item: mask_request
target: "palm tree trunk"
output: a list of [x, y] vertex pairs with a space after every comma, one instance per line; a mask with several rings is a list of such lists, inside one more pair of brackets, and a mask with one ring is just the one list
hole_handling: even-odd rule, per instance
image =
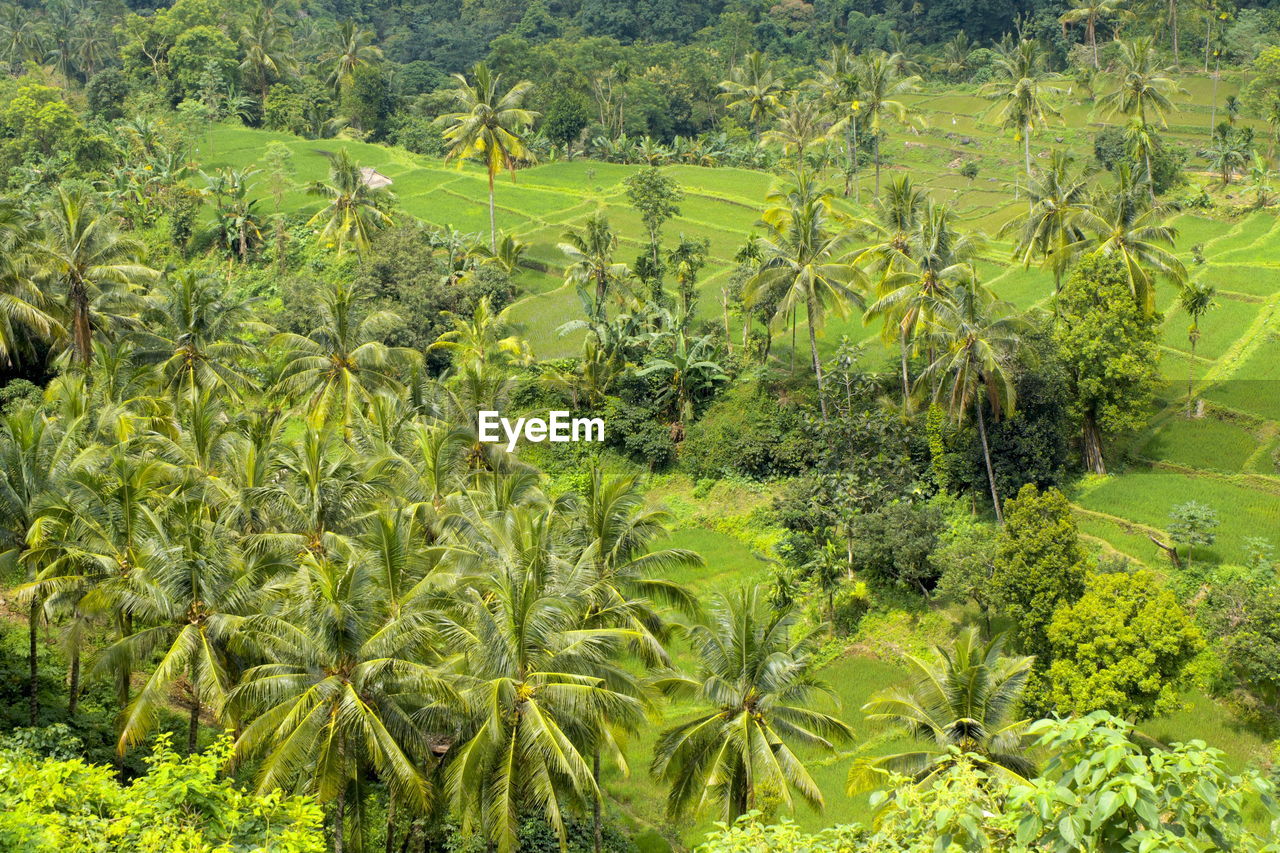
[[1204, 46], [1204, 73], [1208, 73], [1209, 67], [1210, 42], [1212, 26], [1212, 17], [1210, 14], [1206, 20], [1206, 34]]
[[488, 197], [491, 246], [491, 252], [496, 253], [496, 234], [495, 211], [495, 178], [493, 168], [488, 170]]
[[1190, 352], [1188, 378], [1187, 405], [1187, 415], [1188, 419], [1192, 418], [1193, 414], [1192, 406], [1193, 402], [1194, 373], [1196, 342], [1197, 335], [1193, 333], [1190, 337]]
[[599, 746], [595, 745], [593, 753], [592, 775], [596, 786], [596, 790], [592, 805], [593, 833], [593, 847], [594, 853], [601, 853], [603, 844], [600, 781], [600, 755]]
[[791, 312], [791, 342], [790, 365], [790, 372], [793, 376], [795, 372], [796, 336], [796, 321], [794, 307]]
[[74, 337], [74, 342], [76, 353], [85, 369], [89, 367], [92, 356], [92, 333], [89, 316], [90, 310], [88, 295], [83, 282], [77, 279], [72, 282], [70, 297], [72, 302]]
[[79, 697], [80, 675], [80, 652], [78, 644], [73, 643], [70, 652], [68, 684], [68, 718], [74, 719], [77, 712]]
[[910, 404], [910, 383], [908, 369], [908, 339], [906, 331], [904, 329], [900, 334], [901, 375], [903, 391], [903, 400], [904, 410], [908, 409]]
[[37, 599], [32, 601], [29, 610], [29, 619], [28, 634], [29, 646], [28, 650], [29, 660], [29, 720], [32, 727], [37, 726], [38, 708], [38, 629], [41, 602]]
[[1097, 423], [1090, 414], [1085, 416], [1083, 428], [1083, 442], [1084, 460], [1086, 468], [1093, 473], [1100, 475], [1106, 475], [1105, 465], [1102, 451], [1101, 438]]
[[999, 524], [1003, 524], [1003, 515], [995, 480], [985, 425], [985, 417], [982, 408], [980, 395], [974, 399], [977, 420], [989, 485], [996, 517]]
[[1100, 67], [1098, 53], [1096, 34], [1096, 20], [1091, 17], [1088, 22], [1088, 34], [1092, 52], [1093, 63], [1096, 70]]
[[1155, 195], [1152, 167], [1149, 148], [1144, 147], [1144, 155], [1151, 203], [1154, 206], [1156, 200]]
[[858, 137], [857, 130], [857, 118], [855, 114], [852, 120], [853, 133], [852, 142], [853, 147], [852, 152], [853, 158], [852, 165], [855, 177], [854, 183], [855, 203], [860, 204], [860, 183], [856, 180], [858, 170], [857, 149], [857, 141]]
[[812, 364], [817, 381], [821, 413], [824, 422], [828, 420], [827, 406], [821, 365], [816, 346], [815, 315], [814, 304], [812, 298], [807, 304], [808, 335], [809, 339]]
[[394, 794], [389, 793], [388, 798], [387, 823], [385, 837], [385, 842], [384, 849], [385, 853], [393, 853], [394, 848], [395, 834], [396, 800]]
[[[1024, 164], [1025, 170], [1028, 180], [1028, 186], [1030, 189], [1031, 169], [1030, 152], [1029, 147], [1031, 131], [1030, 123], [1029, 122], [1024, 125], [1023, 131], [1024, 151]], [[1028, 192], [1028, 201], [1030, 207], [1032, 203], [1030, 192]]]
[[1171, 27], [1173, 53], [1175, 62], [1174, 63], [1175, 68], [1180, 68], [1180, 56], [1179, 33], [1177, 11], [1177, 0], [1169, 0], [1169, 20]]
[[881, 163], [880, 140], [879, 133], [876, 133], [874, 139], [874, 149], [876, 176], [875, 186], [876, 194], [878, 200], [880, 196], [881, 176]]
[[339, 786], [335, 804], [333, 824], [333, 853], [344, 853], [345, 811], [346, 787], [345, 783]]
[[195, 655], [193, 654], [189, 666], [188, 677], [190, 681], [191, 697], [191, 707], [189, 712], [187, 746], [187, 755], [193, 755], [196, 751], [198, 739], [200, 704], [196, 680], [197, 674]]

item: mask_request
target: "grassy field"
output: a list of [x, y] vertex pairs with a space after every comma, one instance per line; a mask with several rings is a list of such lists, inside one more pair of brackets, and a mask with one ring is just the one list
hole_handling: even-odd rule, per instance
[[[1205, 408], [1190, 420], [1182, 412], [1189, 362], [1186, 316], [1176, 307], [1176, 293], [1166, 282], [1158, 286], [1157, 303], [1164, 314], [1162, 375], [1170, 381], [1150, 427], [1127, 448], [1135, 459], [1107, 478], [1091, 478], [1074, 491], [1082, 534], [1102, 548], [1161, 569], [1165, 559], [1147, 536], [1164, 530], [1171, 507], [1194, 498], [1216, 509], [1222, 520], [1217, 544], [1199, 557], [1229, 562], [1239, 560], [1248, 536], [1269, 535], [1280, 546], [1280, 230], [1280, 221], [1271, 213], [1256, 213], [1230, 223], [1184, 212], [1173, 221], [1179, 230], [1177, 250], [1195, 277], [1218, 287], [1220, 304], [1203, 319], [1194, 375]], [[970, 93], [931, 91], [908, 97], [926, 121], [919, 133], [893, 130], [883, 146], [887, 164], [881, 181], [904, 169], [937, 200], [953, 203], [967, 227], [992, 235], [978, 269], [999, 295], [1022, 309], [1044, 303], [1053, 291], [1051, 274], [1010, 262], [1008, 245], [994, 235], [1026, 205], [1016, 199], [1022, 183], [1021, 149], [1012, 136], [983, 117], [990, 104]], [[542, 268], [522, 271], [517, 282], [523, 292], [510, 314], [539, 357], [573, 356], [579, 339], [558, 336], [555, 329], [581, 312], [572, 288], [563, 283], [562, 233], [603, 209], [623, 237], [619, 260], [629, 261], [641, 248], [642, 225], [627, 204], [622, 181], [639, 167], [578, 160], [545, 163], [520, 172], [514, 184], [504, 176], [497, 189], [498, 226], [531, 244], [526, 256]], [[320, 204], [303, 189], [327, 174], [327, 155], [345, 147], [361, 166], [372, 166], [391, 178], [404, 214], [478, 235], [488, 228], [485, 178], [476, 166], [454, 167], [396, 149], [344, 140], [316, 141], [236, 127], [218, 127], [202, 141], [202, 167], [256, 165], [269, 141], [281, 142], [294, 152], [294, 184], [284, 199], [287, 209], [306, 213]], [[767, 195], [782, 179], [760, 172], [680, 166], [664, 167], [686, 192], [681, 215], [666, 226], [668, 242], [681, 234], [710, 240], [711, 258], [702, 280], [701, 315], [718, 319], [721, 293], [734, 254], [754, 227]], [[681, 523], [670, 544], [696, 550], [706, 558], [707, 567], [676, 575], [705, 598], [767, 576], [759, 542], [723, 524], [769, 502], [769, 493], [720, 485], [706, 498], [693, 498], [691, 483], [659, 482], [652, 497], [669, 505]], [[846, 797], [843, 783], [853, 757], [899, 747], [887, 734], [868, 728], [857, 710], [875, 690], [903, 677], [898, 660], [864, 654], [838, 657], [822, 673], [835, 686], [843, 718], [856, 727], [857, 741], [836, 755], [812, 757], [828, 806], [823, 816], [803, 807], [794, 815], [806, 828], [868, 817], [866, 799]], [[1189, 694], [1189, 710], [1150, 723], [1148, 732], [1164, 740], [1204, 738], [1241, 766], [1266, 751], [1264, 741], [1209, 698]], [[655, 723], [625, 746], [632, 773], [605, 776], [612, 800], [622, 813], [655, 832], [670, 828], [662, 815], [663, 793], [646, 768], [660, 724]], [[1056, 148], [1067, 148], [1085, 160], [1101, 117], [1086, 105], [1066, 107], [1064, 124], [1045, 129], [1033, 141], [1032, 156], [1042, 162]], [[1212, 80], [1193, 77], [1170, 118], [1171, 136], [1194, 152], [1207, 136]], [[881, 331], [856, 316], [829, 319], [819, 343], [828, 354], [843, 336], [872, 341]], [[874, 193], [874, 176], [868, 168], [857, 183], [863, 207], [842, 199], [839, 208], [860, 215]], [[780, 330], [773, 350], [782, 364], [791, 357], [790, 329]], [[710, 825], [707, 820], [675, 829], [688, 840]], [[979, 165], [977, 179], [962, 178], [958, 168], [969, 160]], [[806, 329], [799, 327], [799, 365], [806, 364]], [[665, 721], [677, 720], [691, 709], [668, 707]], [[1225, 80], [1217, 91], [1219, 100], [1236, 88]], [[691, 665], [687, 651], [678, 647], [678, 663]]]

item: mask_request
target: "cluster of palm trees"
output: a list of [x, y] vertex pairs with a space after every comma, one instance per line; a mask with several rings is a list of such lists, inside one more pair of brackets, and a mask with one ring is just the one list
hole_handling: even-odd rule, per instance
[[[453, 375], [439, 382], [423, 377], [420, 353], [382, 344], [387, 314], [360, 315], [358, 293], [339, 285], [325, 298], [317, 326], [306, 334], [274, 334], [215, 279], [191, 270], [160, 276], [131, 262], [129, 241], [83, 218], [84, 198], [68, 191], [50, 205], [42, 249], [66, 285], [69, 364], [46, 388], [42, 401], [0, 416], [0, 524], [8, 553], [29, 577], [17, 593], [30, 607], [33, 719], [37, 627], [43, 620], [61, 626], [68, 668], [69, 712], [75, 715], [85, 677], [114, 684], [121, 755], [177, 712], [186, 715], [188, 749], [197, 748], [201, 722], [236, 728], [237, 760], [253, 766], [260, 787], [310, 791], [331, 807], [335, 850], [363, 836], [366, 798], [374, 791], [388, 799], [388, 835], [425, 830], [448, 817], [501, 850], [512, 850], [522, 819], [539, 814], [563, 834], [568, 813], [593, 814], [599, 834], [601, 762], [622, 763], [624, 740], [656, 716], [657, 696], [694, 687], [705, 713], [696, 727], [677, 726], [661, 738], [654, 771], [672, 784], [672, 812], [714, 803], [730, 819], [757, 804], [757, 790], [822, 802], [816, 784], [786, 745], [826, 745], [849, 734], [845, 724], [805, 706], [813, 688], [811, 647], [792, 633], [792, 616], [767, 609], [750, 590], [712, 606], [708, 617], [692, 593], [664, 578], [674, 569], [701, 563], [692, 551], [660, 547], [668, 518], [645, 501], [638, 479], [592, 470], [578, 493], [549, 495], [538, 472], [475, 435], [476, 410], [501, 408], [527, 351], [483, 305], [438, 341], [453, 359]], [[678, 631], [693, 638], [699, 671], [685, 675], [672, 669], [668, 648]]]

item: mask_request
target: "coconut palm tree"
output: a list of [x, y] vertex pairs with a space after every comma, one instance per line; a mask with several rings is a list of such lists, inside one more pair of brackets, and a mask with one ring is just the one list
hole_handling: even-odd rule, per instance
[[1212, 309], [1218, 306], [1216, 299], [1216, 287], [1205, 282], [1187, 281], [1181, 287], [1179, 293], [1179, 303], [1184, 312], [1192, 319], [1187, 333], [1190, 346], [1187, 403], [1187, 418], [1193, 417], [1192, 409], [1194, 390], [1195, 350], [1201, 335], [1199, 326], [1201, 318]]
[[966, 420], [971, 410], [980, 436], [994, 510], [998, 521], [1003, 524], [1003, 514], [992, 465], [987, 437], [984, 398], [994, 417], [1012, 413], [1015, 405], [1015, 384], [1010, 362], [1017, 345], [1022, 322], [1009, 305], [1000, 301], [972, 274], [952, 289], [951, 298], [941, 305], [927, 332], [938, 354], [921, 375], [917, 384], [928, 390], [935, 402], [939, 402], [959, 424]]
[[137, 285], [155, 278], [159, 273], [138, 261], [144, 247], [138, 241], [122, 236], [114, 227], [109, 213], [100, 209], [93, 195], [83, 190], [61, 188], [40, 208], [41, 236], [32, 246], [33, 258], [47, 287], [55, 293], [72, 332], [71, 348], [82, 369], [88, 369], [93, 357], [94, 331], [109, 333], [114, 326], [130, 325], [126, 312], [138, 306], [139, 300], [134, 290]]
[[491, 251], [496, 249], [497, 232], [495, 218], [494, 182], [497, 172], [504, 168], [508, 170], [514, 183], [517, 160], [531, 160], [533, 156], [522, 134], [534, 121], [538, 114], [521, 106], [534, 86], [528, 81], [518, 82], [504, 93], [500, 91], [501, 75], [493, 73], [485, 63], [478, 63], [472, 70], [473, 82], [469, 82], [464, 74], [455, 74], [456, 85], [452, 93], [459, 107], [458, 111], [440, 116], [437, 121], [445, 126], [444, 137], [449, 149], [446, 160], [456, 159], [460, 162], [471, 156], [483, 160], [487, 172]]
[[395, 198], [385, 187], [373, 188], [367, 183], [360, 169], [350, 157], [346, 149], [342, 148], [330, 158], [330, 183], [316, 182], [308, 188], [308, 194], [329, 200], [327, 204], [313, 215], [307, 222], [308, 227], [323, 222], [320, 238], [322, 243], [336, 247], [339, 257], [352, 247], [361, 258], [369, 248], [374, 231], [393, 223], [392, 217], [386, 211]]
[[[859, 120], [864, 114], [861, 87], [860, 69], [856, 56], [846, 45], [836, 45], [832, 50], [830, 57], [819, 62], [819, 73], [816, 84], [823, 100], [834, 120], [828, 131], [832, 136], [844, 132], [846, 162], [844, 196], [848, 197], [855, 184], [858, 168], [858, 134]], [[860, 202], [860, 188], [855, 199]]]
[[323, 297], [319, 324], [306, 335], [283, 332], [272, 338], [272, 346], [282, 349], [286, 363], [279, 379], [279, 387], [289, 398], [303, 402], [312, 416], [320, 422], [336, 419], [349, 424], [355, 406], [366, 403], [376, 389], [400, 387], [395, 373], [399, 367], [408, 368], [422, 359], [420, 353], [406, 348], [386, 346], [381, 339], [401, 321], [393, 312], [381, 311], [359, 318], [359, 292], [354, 286], [339, 282]]
[[603, 747], [625, 768], [625, 762], [607, 731], [637, 726], [644, 709], [635, 680], [611, 661], [633, 632], [615, 627], [583, 627], [583, 617], [591, 603], [590, 576], [573, 570], [555, 544], [555, 508], [536, 504], [514, 507], [477, 518], [455, 554], [460, 572], [479, 571], [456, 596], [456, 606], [438, 623], [442, 642], [460, 654], [463, 672], [458, 685], [463, 722], [461, 736], [446, 756], [446, 791], [464, 832], [479, 832], [501, 853], [516, 849], [520, 816], [532, 810], [542, 814], [565, 842], [564, 812], [573, 803], [595, 802], [601, 796], [587, 755]]
[[450, 353], [455, 366], [460, 367], [479, 363], [492, 367], [505, 369], [528, 364], [533, 361], [533, 354], [525, 340], [516, 334], [503, 334], [509, 330], [509, 322], [505, 311], [494, 314], [488, 296], [478, 300], [471, 317], [461, 317], [445, 310], [441, 316], [452, 323], [452, 328], [444, 332], [428, 347], [428, 351], [444, 351]]
[[1159, 57], [1151, 37], [1141, 37], [1119, 42], [1120, 52], [1119, 62], [1121, 73], [1117, 79], [1115, 88], [1098, 99], [1099, 106], [1109, 106], [1109, 115], [1121, 114], [1136, 117], [1144, 126], [1153, 115], [1161, 127], [1165, 126], [1165, 116], [1173, 107], [1170, 95], [1185, 92], [1172, 75], [1172, 69], [1158, 65]]
[[694, 403], [700, 397], [704, 399], [719, 385], [729, 381], [729, 377], [716, 359], [716, 347], [710, 336], [706, 335], [691, 339], [683, 328], [665, 330], [654, 338], [659, 341], [670, 340], [671, 346], [658, 349], [636, 373], [640, 376], [658, 376], [663, 382], [656, 401], [670, 407], [674, 420], [672, 430], [677, 441], [683, 434], [684, 425], [693, 419]]
[[917, 334], [927, 331], [949, 300], [951, 288], [957, 282], [971, 277], [973, 262], [983, 246], [983, 240], [973, 235], [959, 233], [956, 213], [946, 205], [938, 205], [929, 200], [925, 204], [914, 231], [910, 234], [906, 256], [910, 262], [910, 267], [881, 276], [877, 299], [866, 307], [865, 316], [884, 318], [886, 340], [892, 335], [900, 344], [902, 378], [904, 390], [904, 406], [909, 405], [908, 355], [916, 346]]
[[267, 662], [248, 668], [227, 697], [227, 712], [243, 726], [235, 747], [239, 760], [258, 759], [257, 785], [263, 793], [279, 788], [304, 791], [333, 806], [333, 850], [362, 849], [363, 810], [354, 810], [356, 827], [347, 826], [347, 801], [372, 769], [388, 786], [396, 800], [426, 811], [433, 796], [426, 772], [435, 762], [428, 743], [429, 730], [413, 713], [422, 707], [448, 706], [452, 691], [432, 665], [435, 659], [433, 633], [425, 618], [392, 617], [371, 556], [351, 545], [331, 555], [305, 554], [284, 610], [277, 613], [257, 613], [242, 621], [236, 638], [241, 648]]
[[1054, 272], [1055, 296], [1061, 288], [1062, 277], [1079, 250], [1083, 235], [1076, 222], [1079, 213], [1090, 207], [1090, 183], [1083, 173], [1072, 173], [1072, 155], [1062, 151], [1055, 151], [1047, 168], [1037, 172], [1027, 187], [1030, 209], [1025, 217], [1012, 219], [1002, 229], [1002, 234], [1016, 232], [1013, 254], [1027, 269], [1037, 256]]
[[1014, 129], [1023, 144], [1024, 163], [1027, 179], [1031, 179], [1030, 139], [1036, 127], [1047, 123], [1050, 118], [1060, 116], [1051, 101], [1063, 88], [1055, 82], [1059, 77], [1047, 71], [1045, 54], [1037, 40], [1022, 39], [1012, 50], [997, 55], [993, 64], [996, 79], [982, 87], [982, 95], [997, 102], [998, 115], [1003, 127]]
[[33, 261], [32, 246], [38, 235], [31, 216], [17, 204], [9, 200], [0, 200], [0, 361], [12, 365], [23, 357], [32, 355], [32, 345], [37, 340], [47, 340], [65, 335], [65, 329], [50, 312], [53, 308], [52, 299], [43, 290]]
[[740, 64], [732, 68], [728, 79], [720, 83], [721, 97], [729, 109], [744, 109], [757, 139], [760, 135], [764, 124], [778, 108], [783, 87], [783, 81], [775, 75], [772, 66], [761, 52], [755, 51], [745, 55]]
[[860, 76], [863, 96], [862, 105], [868, 128], [873, 133], [873, 149], [876, 171], [876, 198], [880, 195], [881, 154], [880, 145], [884, 125], [890, 117], [909, 126], [917, 124], [908, 106], [900, 100], [901, 96], [917, 91], [921, 82], [919, 75], [903, 75], [898, 69], [899, 55], [891, 55], [876, 49], [862, 59]]
[[382, 57], [382, 50], [372, 43], [376, 36], [373, 31], [361, 28], [353, 21], [348, 20], [341, 23], [333, 34], [331, 47], [321, 60], [322, 67], [328, 68], [329, 82], [337, 92], [353, 77], [356, 68], [378, 62]]
[[812, 145], [820, 143], [827, 136], [822, 106], [817, 99], [803, 97], [796, 93], [792, 93], [785, 105], [778, 111], [776, 127], [764, 134], [763, 139], [780, 143], [785, 154], [794, 155], [796, 168], [803, 168], [805, 164], [804, 156], [807, 149]]
[[657, 679], [657, 687], [674, 696], [692, 698], [701, 708], [694, 716], [663, 731], [655, 744], [652, 771], [670, 787], [666, 809], [671, 817], [711, 808], [727, 823], [761, 804], [761, 796], [777, 796], [791, 806], [794, 792], [818, 809], [824, 805], [822, 792], [793, 748], [800, 746], [833, 750], [833, 744], [853, 737], [850, 728], [835, 717], [814, 708], [810, 698], [815, 694], [835, 695], [814, 673], [812, 635], [792, 637], [796, 614], [789, 608], [773, 611], [761, 587], [721, 596], [712, 604], [709, 624], [694, 625], [689, 637], [699, 662], [696, 675], [673, 674]]
[[812, 365], [817, 382], [823, 418], [827, 415], [821, 364], [817, 351], [816, 334], [829, 308], [844, 317], [851, 302], [861, 307], [863, 299], [849, 284], [860, 277], [862, 272], [847, 260], [849, 232], [835, 233], [830, 193], [802, 171], [797, 173], [796, 186], [787, 193], [772, 193], [769, 198], [770, 206], [764, 213], [761, 220], [766, 232], [760, 243], [766, 258], [744, 288], [745, 301], [751, 305], [776, 290], [783, 292], [773, 319], [774, 323], [782, 322], [793, 311], [803, 306], [806, 315]]
[[271, 84], [296, 74], [297, 64], [290, 52], [292, 40], [289, 29], [275, 17], [272, 9], [266, 5], [261, 5], [250, 12], [248, 20], [241, 28], [240, 41], [244, 56], [240, 65], [241, 70], [249, 73], [251, 80], [257, 81], [261, 100], [265, 104]]
[[580, 286], [594, 288], [594, 302], [589, 316], [598, 321], [604, 321], [606, 314], [605, 301], [611, 289], [615, 289], [630, 277], [630, 269], [624, 264], [614, 262], [613, 258], [618, 246], [617, 235], [610, 226], [606, 214], [602, 210], [588, 218], [581, 229], [570, 229], [563, 234], [564, 243], [558, 244], [568, 263], [566, 270], [566, 279]]
[[[0, 530], [4, 551], [0, 555], [0, 562], [8, 564], [16, 563], [26, 568], [29, 579], [35, 579], [42, 567], [26, 558], [29, 534], [39, 515], [41, 506], [51, 501], [61, 490], [63, 482], [81, 449], [80, 418], [67, 422], [50, 417], [36, 407], [30, 406], [0, 416]], [[36, 725], [38, 712], [38, 668], [37, 645], [38, 630], [43, 609], [43, 598], [33, 591], [28, 602], [28, 691], [30, 725]]]
[[146, 326], [133, 335], [138, 348], [135, 358], [141, 363], [158, 363], [165, 390], [175, 394], [185, 389], [190, 396], [208, 388], [238, 396], [254, 385], [240, 365], [257, 359], [257, 350], [248, 343], [243, 334], [252, 328], [262, 329], [261, 324], [253, 324], [249, 304], [227, 294], [224, 284], [217, 278], [187, 269], [163, 277], [150, 295]]
[[1028, 746], [1025, 731], [1030, 721], [1015, 718], [1021, 696], [1032, 669], [1033, 657], [1003, 657], [1003, 634], [983, 643], [975, 626], [964, 629], [949, 648], [934, 646], [934, 661], [925, 661], [910, 655], [906, 658], [912, 671], [912, 683], [909, 689], [894, 688], [878, 692], [862, 709], [869, 720], [880, 721], [905, 729], [922, 744], [920, 749], [857, 762], [850, 770], [849, 781], [850, 794], [867, 789], [891, 773], [904, 774], [922, 788], [964, 756], [988, 774], [1004, 776], [1014, 781], [1024, 781], [1032, 776], [1036, 767], [1026, 756]]
[[1086, 39], [1091, 49], [1094, 68], [1099, 68], [1097, 40], [1097, 24], [1104, 19], [1113, 17], [1128, 17], [1132, 16], [1124, 7], [1125, 0], [1070, 0], [1071, 8], [1058, 19], [1064, 25], [1083, 22], [1085, 26]]
[[1161, 274], [1175, 283], [1186, 281], [1186, 266], [1170, 251], [1176, 242], [1177, 228], [1164, 223], [1172, 211], [1166, 205], [1151, 205], [1146, 194], [1135, 193], [1128, 165], [1122, 164], [1117, 169], [1117, 185], [1099, 195], [1091, 206], [1077, 213], [1076, 224], [1085, 235], [1083, 249], [1099, 254], [1118, 257], [1122, 262], [1134, 297], [1150, 311], [1154, 311], [1154, 275]]

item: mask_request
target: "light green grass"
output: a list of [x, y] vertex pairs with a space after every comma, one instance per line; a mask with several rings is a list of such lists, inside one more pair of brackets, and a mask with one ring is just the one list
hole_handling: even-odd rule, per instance
[[1189, 420], [1184, 417], [1174, 416], [1161, 427], [1144, 448], [1143, 455], [1188, 467], [1227, 473], [1240, 473], [1245, 463], [1258, 446], [1258, 439], [1251, 430], [1237, 424], [1211, 418]]
[[[1202, 317], [1199, 324], [1201, 336], [1196, 347], [1196, 355], [1201, 358], [1216, 359], [1223, 355], [1253, 323], [1261, 307], [1258, 303], [1239, 300], [1221, 296], [1217, 299], [1218, 305]], [[1190, 348], [1188, 333], [1190, 322], [1188, 316], [1178, 307], [1168, 313], [1162, 327], [1162, 341], [1165, 346], [1188, 352]]]
[[1280, 420], [1280, 338], [1272, 336], [1262, 342], [1232, 376], [1215, 385], [1204, 394], [1206, 399], [1234, 409], [1252, 413], [1271, 420]]

